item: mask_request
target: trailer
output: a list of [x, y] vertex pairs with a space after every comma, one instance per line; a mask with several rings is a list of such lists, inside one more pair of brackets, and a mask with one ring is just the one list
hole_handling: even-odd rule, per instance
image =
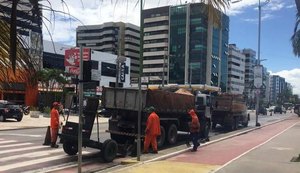
[[[101, 155], [104, 161], [109, 162], [113, 161], [116, 156], [118, 150], [118, 146], [115, 140], [110, 139], [106, 140], [102, 143], [99, 138], [99, 125], [98, 116], [96, 116], [98, 106], [99, 102], [98, 98], [94, 98], [90, 97], [91, 98], [87, 98], [87, 103], [83, 111], [83, 115], [82, 120], [83, 124], [82, 129], [82, 147], [89, 147], [101, 150]], [[66, 118], [66, 122], [62, 129], [62, 131], [59, 135], [60, 139], [63, 144], [63, 151], [69, 155], [76, 155], [78, 151], [78, 122], [73, 122], [69, 121], [69, 113]], [[92, 140], [91, 137], [92, 132], [95, 119], [97, 120], [97, 140]]]
[[247, 108], [243, 98], [243, 95], [238, 94], [234, 94], [224, 93], [215, 97], [212, 106], [213, 104], [212, 111], [212, 128], [214, 129], [216, 126], [218, 124], [231, 130], [233, 130], [237, 129], [238, 125], [241, 124], [245, 127], [249, 126], [248, 125], [249, 118], [249, 114], [247, 114]]

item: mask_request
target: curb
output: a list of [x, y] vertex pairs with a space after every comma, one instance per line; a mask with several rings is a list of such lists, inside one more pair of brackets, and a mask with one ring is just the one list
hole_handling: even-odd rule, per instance
[[[136, 161], [136, 163], [133, 162], [131, 166], [124, 167], [120, 169], [115, 170], [117, 171], [120, 171], [134, 167], [140, 166], [142, 165], [150, 162], [164, 160], [178, 155], [186, 152], [190, 150], [191, 148], [192, 147], [188, 147], [188, 148], [180, 150], [175, 152], [160, 156], [156, 158], [144, 161]], [[228, 139], [244, 134], [255, 130], [260, 129], [267, 126], [278, 123], [282, 121], [288, 120], [294, 117], [294, 116], [290, 117], [289, 117], [271, 122], [258, 127], [256, 127], [240, 132], [228, 136], [222, 137], [222, 138], [207, 142], [201, 145], [201, 146], [205, 146], [213, 144], [224, 140]], [[131, 159], [129, 160], [137, 160], [137, 158], [135, 157]], [[126, 162], [126, 160], [123, 161]]]

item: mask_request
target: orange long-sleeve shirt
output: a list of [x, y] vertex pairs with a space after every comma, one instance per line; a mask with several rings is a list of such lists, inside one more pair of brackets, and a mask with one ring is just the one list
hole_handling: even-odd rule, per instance
[[149, 116], [146, 123], [146, 132], [150, 135], [152, 135], [157, 136], [161, 134], [160, 127], [160, 120], [158, 116], [155, 112], [152, 112]]
[[190, 127], [190, 132], [199, 132], [200, 130], [200, 125], [198, 117], [194, 110], [190, 110], [192, 111], [189, 111], [189, 113], [192, 119]]
[[59, 128], [59, 113], [57, 109], [53, 108], [52, 109], [50, 113], [51, 118], [50, 123], [50, 127], [53, 128]]

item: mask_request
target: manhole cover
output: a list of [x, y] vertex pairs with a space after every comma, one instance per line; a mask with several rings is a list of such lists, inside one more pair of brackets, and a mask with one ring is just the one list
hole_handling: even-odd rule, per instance
[[291, 162], [300, 162], [300, 153], [298, 157], [293, 157], [291, 160]]

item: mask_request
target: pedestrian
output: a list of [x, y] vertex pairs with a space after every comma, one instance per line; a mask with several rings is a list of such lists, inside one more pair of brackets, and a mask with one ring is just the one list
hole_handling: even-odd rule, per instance
[[56, 148], [60, 147], [56, 144], [58, 134], [59, 126], [59, 110], [58, 112], [60, 104], [58, 102], [54, 102], [52, 105], [52, 108], [50, 114], [51, 118], [50, 120], [51, 136], [51, 148]]
[[144, 146], [143, 150], [144, 152], [142, 153], [146, 154], [148, 153], [148, 149], [151, 143], [154, 155], [158, 153], [157, 144], [157, 138], [161, 133], [160, 125], [160, 121], [159, 117], [155, 112], [155, 108], [152, 106], [146, 109], [147, 114], [149, 114], [146, 124], [145, 135]]
[[188, 147], [189, 146], [189, 142], [190, 141], [194, 142], [193, 143], [193, 149], [191, 149], [191, 152], [193, 152], [197, 151], [197, 149], [200, 145], [200, 143], [198, 141], [199, 139], [200, 125], [198, 117], [194, 110], [195, 109], [192, 109], [188, 110], [188, 113], [191, 117], [191, 122], [189, 124], [190, 129], [190, 133], [189, 140], [187, 143]]

